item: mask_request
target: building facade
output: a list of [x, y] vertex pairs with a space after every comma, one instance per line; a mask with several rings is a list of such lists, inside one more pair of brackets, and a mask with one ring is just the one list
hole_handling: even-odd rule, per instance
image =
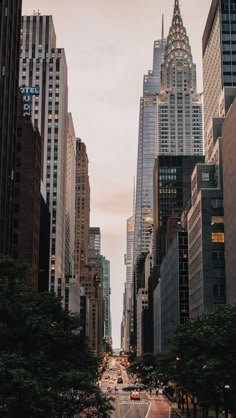
[[88, 261], [89, 265], [100, 265], [101, 267], [101, 232], [99, 227], [90, 227], [89, 230], [89, 236], [88, 255]]
[[212, 118], [219, 116], [219, 103], [221, 92], [224, 87], [229, 87], [236, 86], [236, 62], [235, 58], [236, 50], [236, 0], [212, 0], [202, 40], [203, 70], [204, 106], [205, 156], [208, 163], [213, 149], [212, 136], [209, 137], [211, 129]]
[[67, 125], [68, 129], [67, 136], [66, 159], [66, 209], [65, 232], [65, 276], [74, 277], [74, 256], [75, 234], [75, 203], [76, 181], [76, 139], [72, 116], [70, 112], [68, 115], [68, 121]]
[[166, 231], [167, 221], [174, 209], [179, 211], [181, 213], [189, 200], [191, 195], [191, 174], [196, 164], [204, 161], [204, 156], [183, 156], [159, 155], [155, 161], [154, 176], [154, 237], [155, 241], [154, 246], [154, 264], [159, 267], [166, 251]]
[[104, 334], [105, 338], [111, 338], [111, 321], [110, 300], [111, 291], [110, 282], [110, 261], [106, 259], [106, 258], [102, 256], [102, 261], [103, 281], [103, 289], [104, 307], [105, 311], [104, 330]]
[[102, 351], [103, 344], [102, 340], [104, 336], [104, 314], [103, 291], [102, 274], [102, 270], [101, 266], [89, 265], [81, 268], [80, 284], [89, 300], [89, 345], [91, 350], [95, 355], [99, 355]]
[[217, 305], [225, 304], [225, 273], [224, 244], [225, 240], [224, 235], [224, 220], [222, 170], [221, 138], [218, 138], [213, 149], [214, 160], [212, 163], [198, 164], [195, 169], [192, 175], [192, 204], [188, 216], [189, 269], [189, 287], [190, 309], [190, 318], [196, 317], [206, 311], [214, 310]]
[[134, 217], [133, 215], [127, 220], [126, 231], [126, 255], [125, 259], [126, 271], [126, 285], [125, 283], [126, 290], [126, 294], [125, 307], [130, 310], [130, 305], [131, 301], [130, 300], [132, 296], [132, 289], [133, 269], [133, 265], [134, 259], [133, 255], [134, 247], [134, 232], [135, 228]]
[[0, 66], [1, 70], [0, 75], [0, 166], [0, 256], [13, 256], [13, 227], [14, 205], [14, 187], [15, 165], [16, 132], [17, 118], [17, 108], [18, 86], [20, 44], [21, 13], [22, 0], [3, 0], [0, 4]]
[[197, 93], [196, 86], [196, 67], [193, 61], [189, 39], [186, 32], [181, 15], [179, 5], [179, 1], [175, 0], [174, 12], [172, 22], [167, 39], [163, 63], [161, 69], [161, 86], [160, 93], [157, 98], [157, 129], [158, 155], [203, 155], [203, 150], [202, 111], [201, 95]]
[[79, 282], [80, 276], [80, 269], [84, 267], [88, 262], [89, 229], [90, 223], [90, 194], [89, 171], [88, 172], [89, 162], [85, 143], [82, 142], [81, 139], [77, 138], [76, 143], [76, 185], [75, 208], [75, 275]]
[[160, 280], [156, 287], [153, 294], [153, 308], [154, 306], [153, 313], [153, 338], [154, 342], [153, 349], [154, 354], [161, 352], [161, 345], [162, 341], [161, 336], [161, 299], [160, 284]]
[[160, 346], [162, 352], [169, 352], [171, 347], [171, 342], [177, 324], [185, 324], [189, 317], [189, 291], [188, 268], [188, 237], [186, 232], [180, 230], [175, 235], [173, 240], [170, 245], [161, 265], [161, 278], [160, 282], [161, 304], [161, 342]]
[[142, 328], [143, 320], [143, 316], [142, 314], [144, 309], [148, 309], [148, 293], [146, 289], [144, 288], [139, 288], [137, 295], [137, 356], [141, 356], [143, 352], [142, 348], [143, 344], [143, 339], [142, 335], [143, 327]]
[[[154, 163], [157, 151], [156, 140], [156, 97], [160, 90], [160, 74], [161, 64], [163, 59], [165, 46], [165, 40], [162, 36], [162, 39], [154, 42], [153, 65], [153, 69], [144, 76], [143, 87], [143, 96], [140, 100], [139, 129], [138, 140], [137, 178], [136, 185], [135, 225], [134, 244], [134, 255], [135, 261], [139, 253], [148, 251], [150, 240], [150, 235], [149, 231], [152, 224], [153, 190], [153, 171]], [[147, 205], [150, 207], [151, 217], [148, 212], [148, 220], [145, 213]]]
[[236, 221], [235, 217], [236, 197], [235, 187], [236, 181], [236, 139], [235, 135], [236, 113], [236, 103], [235, 99], [226, 117], [223, 125], [222, 136], [223, 167], [224, 197], [224, 215], [225, 237], [225, 252], [226, 274], [226, 302], [230, 304], [236, 304], [236, 279], [235, 275], [236, 269], [236, 259], [235, 255], [236, 241]]
[[[65, 280], [65, 230], [66, 208], [66, 164], [68, 112], [67, 64], [64, 49], [56, 48], [56, 37], [52, 17], [37, 15], [35, 16], [23, 16], [22, 21], [22, 45], [19, 82], [24, 95], [24, 100], [28, 100], [27, 112], [35, 126], [37, 126], [43, 140], [43, 167], [42, 178], [46, 187], [47, 201], [51, 215], [50, 269], [49, 288], [57, 293], [58, 281]], [[29, 95], [28, 87], [37, 87], [38, 95]]]
[[15, 202], [14, 225], [14, 246], [13, 255], [20, 261], [29, 265], [31, 274], [32, 287], [38, 291], [39, 259], [40, 222], [41, 192], [40, 194], [41, 171], [41, 155], [42, 149], [41, 138], [37, 128], [33, 128], [31, 120], [23, 117], [18, 117], [17, 130], [16, 156], [15, 179]]

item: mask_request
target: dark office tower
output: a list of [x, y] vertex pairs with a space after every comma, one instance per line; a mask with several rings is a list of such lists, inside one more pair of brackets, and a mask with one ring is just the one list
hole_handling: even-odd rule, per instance
[[147, 252], [150, 244], [150, 233], [147, 232], [152, 224], [152, 218], [147, 220], [144, 212], [146, 209], [146, 200], [152, 210], [153, 205], [153, 171], [154, 163], [157, 151], [156, 140], [156, 97], [160, 90], [160, 74], [161, 64], [163, 60], [165, 46], [165, 42], [162, 29], [162, 39], [154, 42], [153, 69], [144, 76], [143, 87], [143, 96], [140, 100], [139, 130], [138, 145], [137, 176], [135, 216], [134, 251], [134, 262], [139, 254], [143, 252]]
[[49, 287], [49, 268], [50, 246], [50, 213], [49, 208], [46, 202], [46, 192], [44, 197], [41, 193], [40, 219], [40, 228], [39, 251], [39, 267], [38, 286], [38, 290], [44, 292], [48, 291]]
[[19, 64], [20, 42], [20, 36], [21, 0], [1, 0], [0, 3], [0, 95], [0, 255], [12, 255], [13, 247], [13, 224], [14, 202], [14, 185], [15, 163], [16, 129], [17, 119], [17, 104], [18, 84]]
[[212, 118], [219, 116], [219, 100], [223, 87], [229, 87], [236, 86], [236, 0], [212, 0], [208, 17], [203, 36], [202, 46], [203, 52], [203, 77], [204, 99], [205, 151], [206, 161], [210, 161], [212, 150], [214, 145], [211, 133]]
[[40, 218], [41, 195], [40, 193], [41, 171], [41, 138], [37, 128], [33, 128], [31, 120], [19, 116], [17, 126], [16, 164], [15, 171], [15, 203], [14, 226], [14, 256], [20, 261], [29, 265], [31, 272], [32, 287], [36, 290], [38, 289], [39, 259]]
[[111, 290], [110, 283], [110, 261], [105, 258], [107, 257], [102, 256], [103, 279], [103, 293], [105, 313], [105, 325], [104, 334], [105, 338], [109, 339], [111, 336], [111, 322], [110, 301]]
[[166, 231], [167, 221], [173, 210], [179, 210], [180, 216], [191, 195], [191, 175], [194, 168], [197, 163], [203, 163], [205, 157], [201, 156], [175, 156], [161, 155], [156, 158], [154, 172], [154, 222], [155, 242], [154, 263], [159, 267], [166, 252]]
[[[159, 351], [169, 352], [171, 348], [171, 343], [177, 324], [185, 324], [189, 317], [189, 293], [188, 270], [188, 241], [187, 232], [184, 232], [180, 226], [177, 230], [173, 237], [172, 241], [169, 247], [161, 265], [161, 278], [160, 283], [161, 305], [161, 350]], [[155, 328], [159, 328], [156, 322], [159, 319], [154, 317]]]

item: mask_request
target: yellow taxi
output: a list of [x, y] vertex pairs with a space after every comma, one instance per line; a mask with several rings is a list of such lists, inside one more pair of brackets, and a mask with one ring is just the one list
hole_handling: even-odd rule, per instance
[[135, 390], [131, 392], [130, 395], [130, 399], [133, 400], [140, 400], [141, 398], [141, 396], [139, 392]]

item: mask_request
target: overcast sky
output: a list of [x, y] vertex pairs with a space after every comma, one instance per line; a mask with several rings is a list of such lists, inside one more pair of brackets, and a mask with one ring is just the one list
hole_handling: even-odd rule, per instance
[[[120, 325], [122, 314], [123, 292], [125, 278], [124, 255], [126, 248], [126, 220], [132, 213], [133, 177], [136, 173], [139, 109], [139, 99], [142, 94], [143, 75], [152, 68], [153, 46], [154, 40], [159, 39], [161, 32], [161, 14], [165, 14], [165, 35], [167, 35], [173, 12], [174, 0], [23, 0], [23, 14], [32, 14], [34, 9], [53, 16], [57, 37], [57, 47], [65, 48], [68, 66], [69, 88], [69, 109], [72, 113], [77, 136], [86, 143], [90, 164], [91, 208], [91, 226], [100, 226], [102, 233], [102, 253], [111, 261], [112, 311], [112, 322], [114, 347], [120, 347]], [[197, 64], [198, 90], [202, 91], [201, 39], [211, 0], [181, 0], [180, 5], [183, 18], [191, 43], [194, 60]]]

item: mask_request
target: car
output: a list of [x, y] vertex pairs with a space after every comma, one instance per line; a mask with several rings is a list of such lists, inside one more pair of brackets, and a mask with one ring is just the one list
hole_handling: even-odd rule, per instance
[[122, 389], [125, 391], [132, 391], [136, 389], [135, 385], [129, 385], [125, 387]]
[[134, 388], [138, 390], [143, 390], [147, 389], [147, 386], [143, 385], [145, 384], [140, 383], [136, 383], [135, 385], [134, 383]]
[[136, 390], [135, 390], [131, 392], [130, 395], [130, 399], [133, 400], [140, 400], [141, 398], [141, 397], [140, 393]]
[[119, 384], [123, 384], [123, 378], [122, 377], [118, 377], [117, 380], [118, 385]]

